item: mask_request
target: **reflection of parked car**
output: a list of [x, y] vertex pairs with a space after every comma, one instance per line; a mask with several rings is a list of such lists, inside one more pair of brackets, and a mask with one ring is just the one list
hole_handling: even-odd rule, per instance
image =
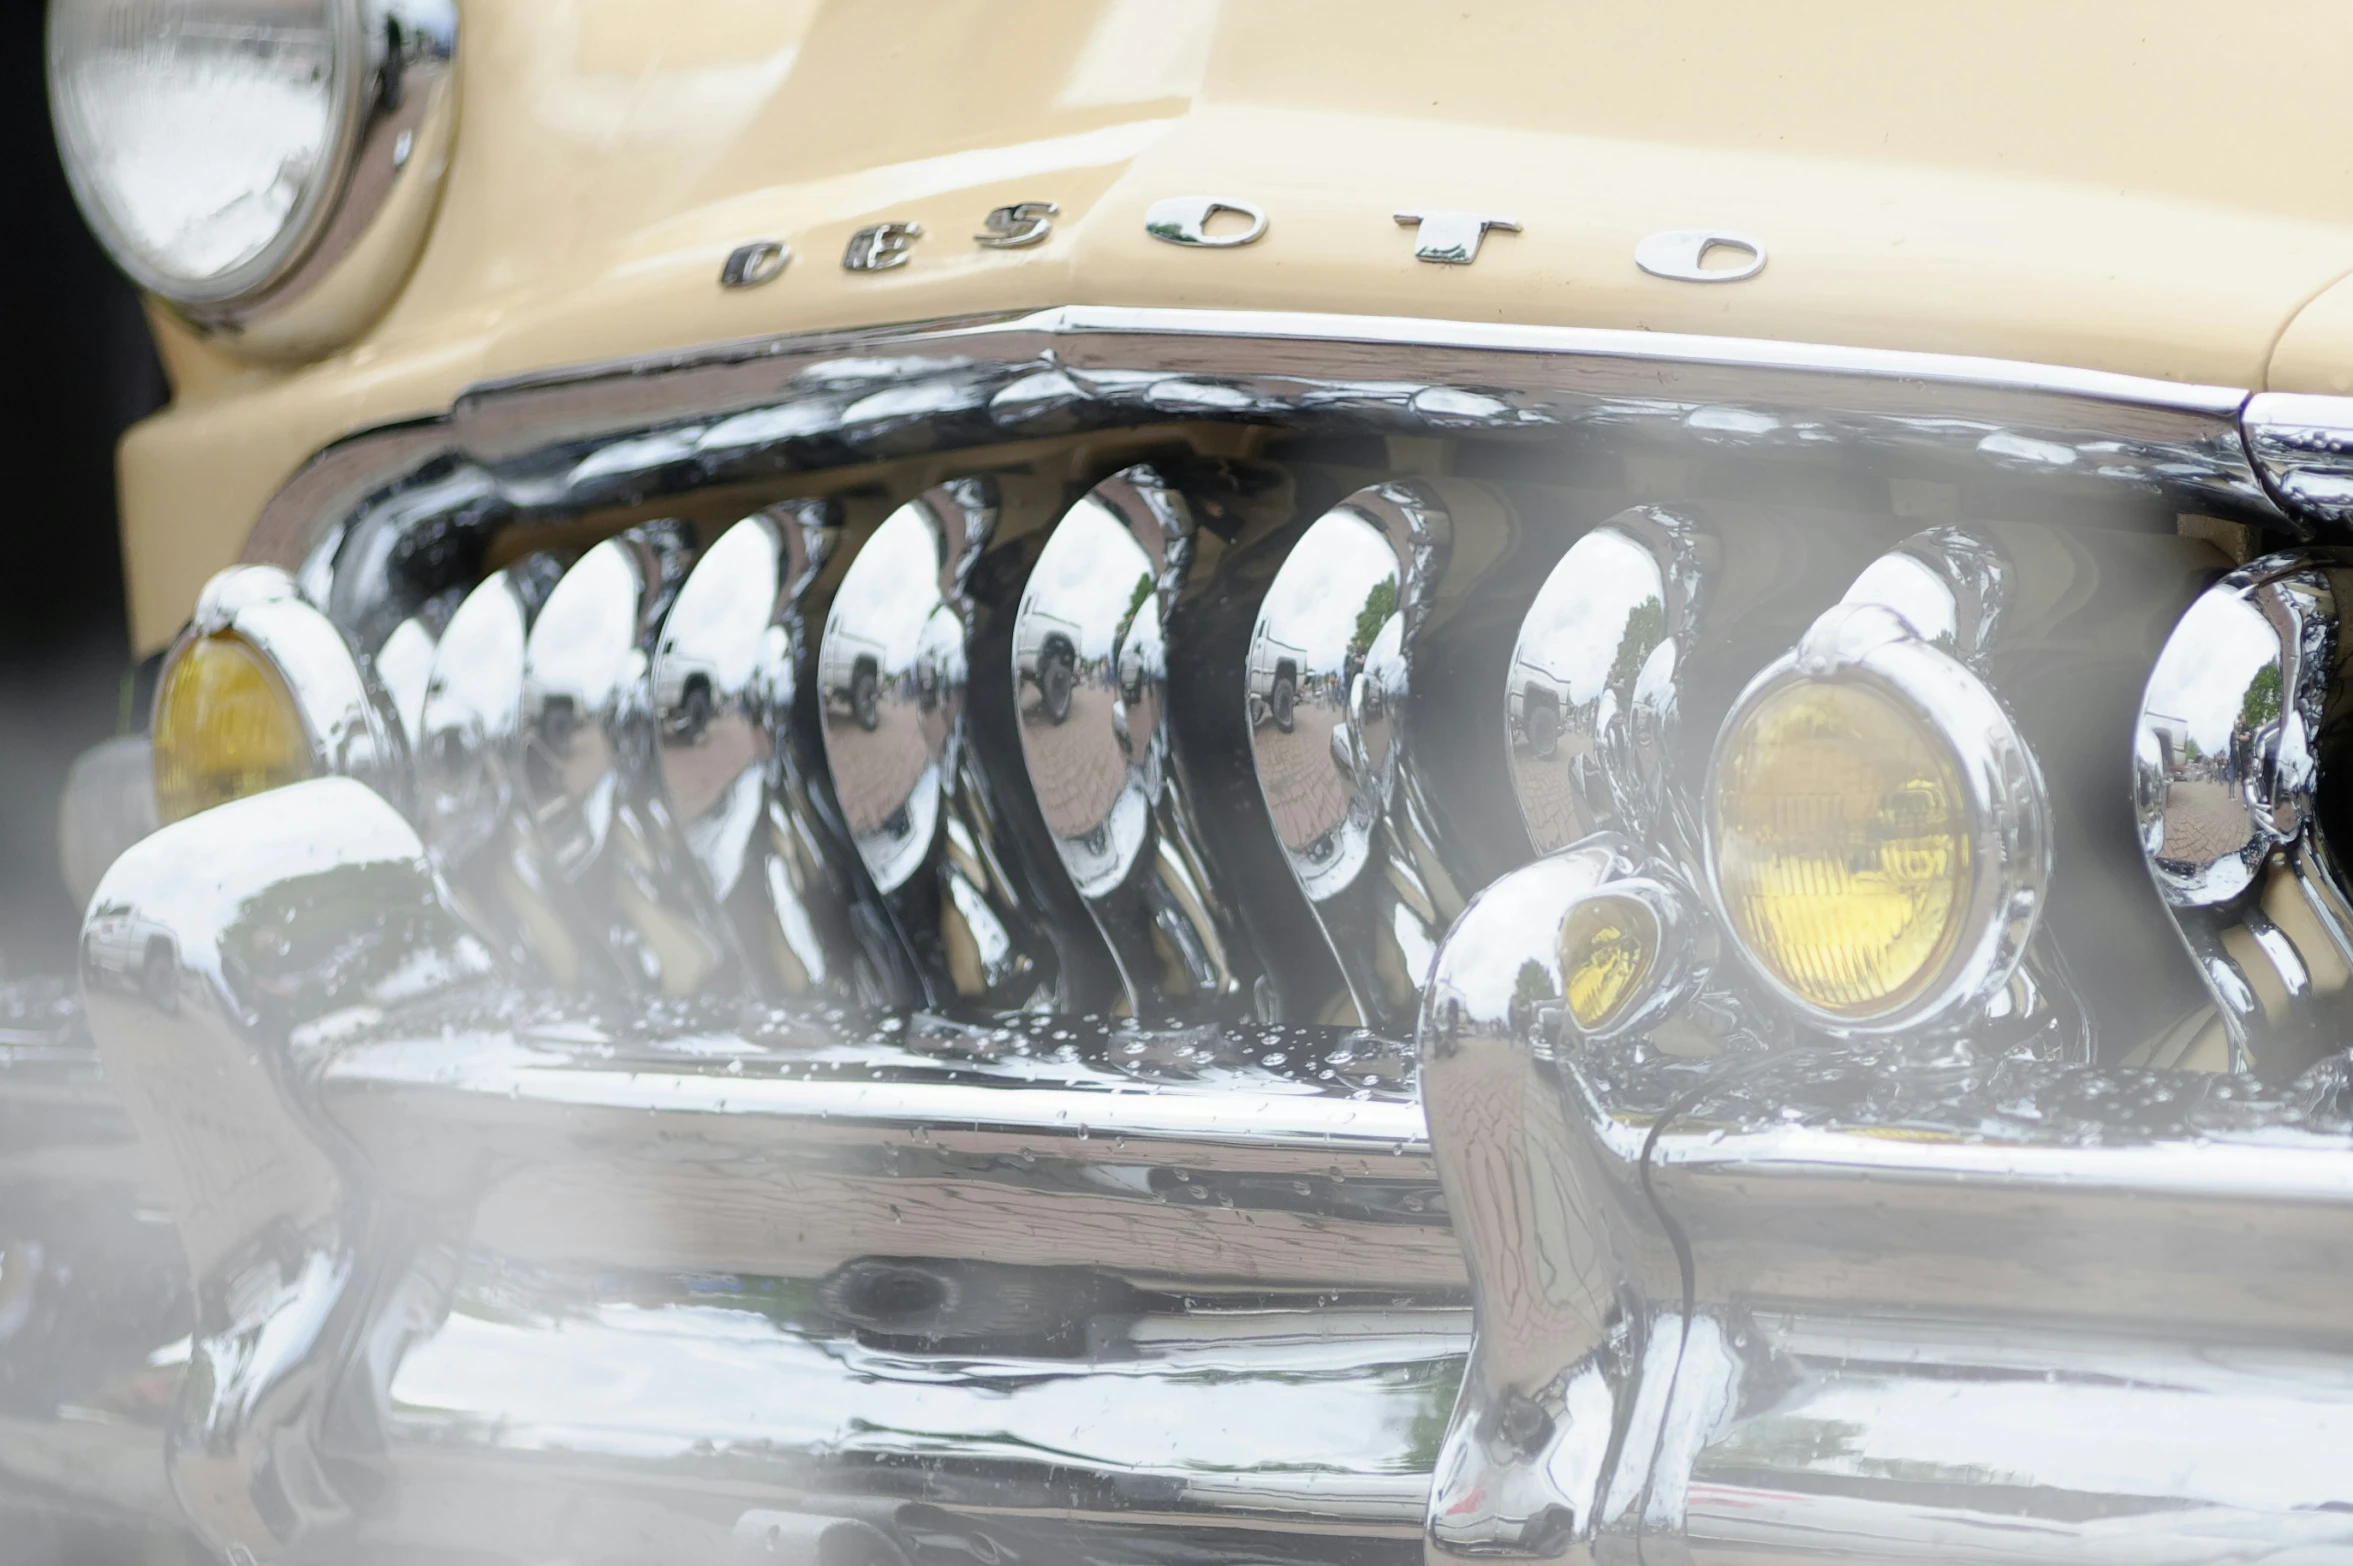
[[1069, 715], [1077, 669], [1077, 652], [1069, 637], [1056, 631], [1045, 637], [1038, 651], [1035, 681], [1040, 693], [1041, 708], [1050, 722], [1060, 725]]
[[[0, 1558], [19, 1514], [104, 1520], [102, 1559], [168, 1559], [189, 1527], [212, 1559], [247, 1563], [1370, 1566], [1558, 1561], [2353, 1560], [2353, 888], [2343, 884], [2353, 519], [2353, 187], [2332, 173], [2353, 7], [2065, 6], [1214, 5], [1204, 0], [470, 4], [441, 0], [50, 0], [53, 99], [80, 199], [142, 287], [175, 400], [123, 443], [121, 537], [159, 767], [183, 818], [111, 860], [82, 948], [98, 1042], [63, 1088], [0, 1007], [0, 1311], [29, 1235], [175, 1224], [197, 1282], [135, 1345], [32, 1367], [0, 1340]], [[1081, 506], [1116, 482], [1135, 492], [1062, 620], [1021, 610]], [[781, 712], [639, 667], [721, 628], [729, 667], [774, 669]], [[424, 790], [406, 725], [433, 696], [474, 702]], [[145, 1172], [78, 1156], [116, 1094], [139, 1111]], [[577, 654], [621, 697], [575, 713], [544, 675]], [[459, 876], [441, 773], [490, 803]], [[118, 1286], [88, 1267], [41, 1281], [67, 1316]], [[762, 570], [694, 579], [750, 521]], [[707, 723], [699, 768], [657, 764]]]

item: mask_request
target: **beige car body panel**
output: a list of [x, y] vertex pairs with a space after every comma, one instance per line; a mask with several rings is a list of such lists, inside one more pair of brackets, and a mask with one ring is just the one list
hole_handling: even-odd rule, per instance
[[[355, 431], [442, 411], [472, 383], [724, 340], [1076, 303], [1281, 309], [1658, 330], [1994, 356], [2249, 388], [2353, 390], [2353, 267], [2353, 187], [2335, 77], [2353, 47], [2353, 9], [2333, 0], [2227, 9], [2184, 0], [2071, 5], [2047, 0], [1801, 0], [1425, 4], [1412, 0], [469, 0], [461, 18], [461, 122], [435, 229], [398, 301], [359, 340], [300, 367], [259, 365], [156, 316], [176, 400], [124, 440], [121, 502], [135, 643], [151, 651], [175, 634], [207, 574], [234, 559], [263, 502], [316, 450]], [[1659, 280], [1635, 268], [1634, 245], [1653, 231], [1706, 226], [1758, 235], [1771, 260], [1754, 280], [1720, 287]], [[1271, 229], [1247, 248], [1193, 251], [1147, 237], [1145, 207], [1182, 193], [1240, 197], [1266, 209]], [[1394, 213], [1431, 206], [1515, 219], [1468, 267], [1421, 264]], [[990, 207], [1028, 199], [1060, 204], [1052, 237], [1032, 250], [988, 251], [970, 240]], [[889, 218], [925, 229], [904, 268], [854, 275], [839, 265], [850, 232]], [[731, 248], [761, 237], [790, 241], [795, 259], [773, 283], [729, 292], [716, 279]]]

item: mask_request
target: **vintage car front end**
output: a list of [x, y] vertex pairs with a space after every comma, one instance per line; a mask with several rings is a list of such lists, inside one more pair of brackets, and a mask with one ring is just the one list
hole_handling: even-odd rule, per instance
[[[1, 1022], [0, 1519], [232, 1560], [615, 1562], [2208, 1561], [2353, 1559], [2353, 1113], [2346, 663], [2336, 588], [2353, 585], [2353, 206], [2262, 146], [2320, 145], [2327, 94], [2234, 90], [2230, 136], [2172, 90], [2278, 73], [2277, 34], [2144, 6], [2118, 62], [2113, 8], [1683, 12], [1000, 0], [937, 7], [53, 0], [50, 60], [62, 141], [92, 223], [146, 288], [176, 399], [123, 444], [124, 540], [152, 716], [68, 801], [93, 864], [78, 986], [16, 984]], [[2353, 19], [2315, 9], [2300, 54], [2325, 59]]]

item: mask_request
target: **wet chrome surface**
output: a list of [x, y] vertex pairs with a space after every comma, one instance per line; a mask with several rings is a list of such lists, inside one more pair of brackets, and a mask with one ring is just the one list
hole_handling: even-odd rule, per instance
[[1251, 638], [1245, 682], [1254, 764], [1281, 849], [1327, 936], [1360, 1018], [1376, 1030], [1399, 1033], [1412, 1015], [1436, 942], [1464, 900], [1438, 853], [1431, 809], [1410, 742], [1413, 646], [1435, 599], [1454, 538], [1448, 495], [1429, 481], [1406, 480], [1362, 489], [1315, 522], [1293, 548], [1266, 594]]
[[[1020, 735], [1029, 775], [1056, 852], [1119, 965], [1130, 1014], [1140, 1017], [1233, 1014], [1247, 1003], [1253, 971], [1200, 839], [1196, 807], [1177, 765], [1168, 703], [1171, 650], [1167, 627], [1195, 548], [1195, 498], [1154, 467], [1139, 464], [1098, 484], [1056, 524], [1022, 595], [1013, 630], [1013, 670]], [[1214, 477], [1204, 471], [1195, 484], [1211, 489]]]
[[2150, 674], [2135, 742], [2136, 795], [2141, 841], [2156, 882], [2216, 1003], [2232, 1064], [2285, 1080], [2343, 1045], [2349, 1023], [2342, 999], [2353, 976], [2353, 902], [2324, 829], [2321, 772], [2346, 746], [2339, 708], [2348, 649], [2342, 638], [2340, 594], [2353, 587], [2347, 561], [2331, 553], [2309, 553], [2253, 561], [2210, 589], [2185, 614]]
[[2248, 400], [2242, 419], [2250, 455], [2270, 492], [2291, 512], [2334, 531], [2353, 521], [2353, 398], [2263, 391]]

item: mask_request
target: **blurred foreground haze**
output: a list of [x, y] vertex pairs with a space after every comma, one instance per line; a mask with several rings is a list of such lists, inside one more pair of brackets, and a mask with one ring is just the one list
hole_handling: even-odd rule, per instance
[[0, 35], [0, 214], [0, 296], [9, 306], [4, 363], [13, 386], [0, 403], [0, 443], [9, 484], [0, 529], [8, 552], [0, 568], [0, 975], [63, 970], [71, 963], [79, 915], [59, 880], [55, 828], [57, 797], [74, 754], [116, 731], [128, 655], [116, 526], [113, 447], [121, 429], [162, 402], [164, 386], [133, 289], [107, 261], [79, 219], [53, 148], [44, 83], [43, 5], [17, 0]]

